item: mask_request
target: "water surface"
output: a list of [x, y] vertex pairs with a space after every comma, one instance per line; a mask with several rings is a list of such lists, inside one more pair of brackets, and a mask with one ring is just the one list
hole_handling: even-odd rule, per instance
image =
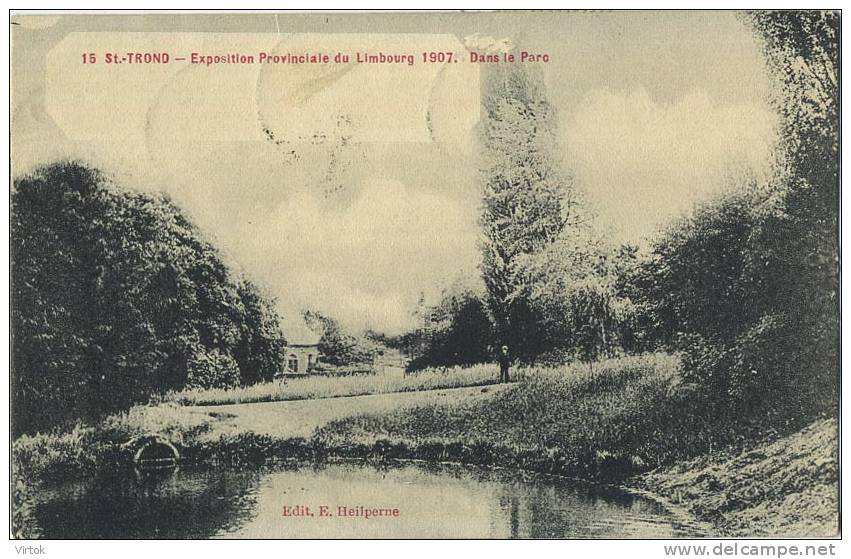
[[623, 537], [668, 538], [700, 535], [695, 527], [677, 519], [661, 505], [616, 489], [559, 478], [510, 470], [418, 463], [397, 463], [384, 467], [348, 463], [298, 467], [268, 466], [246, 470], [205, 466], [184, 466], [169, 472], [141, 473], [129, 467], [105, 470], [93, 479], [50, 484], [41, 494], [35, 511], [46, 538], [446, 538], [600, 538]]

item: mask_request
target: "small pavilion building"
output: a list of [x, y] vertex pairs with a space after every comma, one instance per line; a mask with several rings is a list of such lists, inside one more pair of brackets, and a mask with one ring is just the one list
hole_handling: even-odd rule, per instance
[[318, 347], [320, 335], [310, 329], [302, 322], [292, 324], [287, 324], [284, 328], [284, 335], [287, 341], [284, 374], [289, 375], [307, 375], [319, 364], [320, 355]]

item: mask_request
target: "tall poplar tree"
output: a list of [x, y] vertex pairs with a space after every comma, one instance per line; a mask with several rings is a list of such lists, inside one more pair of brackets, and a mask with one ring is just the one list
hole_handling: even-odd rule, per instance
[[481, 217], [482, 239], [480, 246], [482, 253], [481, 269], [487, 292], [487, 304], [493, 316], [499, 343], [511, 345], [513, 354], [522, 358], [533, 357], [536, 353], [535, 321], [527, 300], [528, 286], [521, 269], [523, 257], [540, 251], [557, 238], [567, 224], [569, 199], [565, 177], [559, 170], [554, 154], [556, 138], [556, 120], [554, 110], [547, 99], [540, 68], [514, 65], [489, 68], [484, 77], [481, 127], [483, 198]]

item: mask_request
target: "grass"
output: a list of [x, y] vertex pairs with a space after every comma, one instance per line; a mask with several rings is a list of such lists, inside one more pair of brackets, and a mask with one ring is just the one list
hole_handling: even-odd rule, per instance
[[150, 433], [161, 434], [178, 443], [191, 445], [198, 435], [209, 430], [212, 417], [195, 414], [186, 414], [175, 403], [155, 407], [141, 406], [107, 417], [96, 425], [89, 425], [79, 422], [67, 429], [21, 436], [12, 442], [12, 491], [13, 507], [11, 523], [14, 537], [20, 539], [39, 538], [41, 531], [33, 516], [34, 501], [41, 483], [51, 480], [61, 480], [76, 476], [88, 474], [107, 464], [125, 462], [131, 452], [123, 444], [139, 435]]
[[531, 367], [511, 371], [518, 382], [486, 397], [468, 398], [456, 394], [416, 406], [347, 417], [343, 412], [307, 437], [260, 435], [246, 429], [235, 429], [212, 414], [189, 410], [178, 403], [209, 404], [287, 400], [436, 389], [491, 384], [496, 377], [496, 368], [490, 365], [427, 371], [404, 378], [366, 377], [297, 379], [283, 384], [270, 383], [233, 391], [184, 392], [173, 395], [173, 401], [154, 406], [141, 406], [106, 418], [95, 426], [78, 424], [65, 431], [21, 436], [13, 442], [13, 533], [38, 535], [29, 512], [40, 481], [80, 473], [127, 458], [122, 445], [138, 434], [161, 434], [176, 443], [185, 459], [251, 465], [273, 458], [303, 461], [321, 461], [330, 457], [366, 459], [419, 459], [512, 467], [619, 483], [637, 474], [689, 460], [721, 447], [744, 449], [765, 438], [757, 423], [709, 421], [694, 391], [681, 384], [679, 358], [661, 353], [607, 360], [596, 364], [592, 373], [587, 366]]
[[31, 478], [48, 478], [83, 472], [107, 462], [121, 460], [121, 445], [139, 435], [152, 433], [161, 434], [179, 445], [187, 444], [197, 435], [210, 429], [211, 418], [201, 415], [184, 413], [175, 403], [155, 407], [141, 406], [107, 417], [96, 425], [89, 425], [79, 422], [69, 429], [30, 435], [22, 435], [13, 441], [13, 469]]
[[[699, 421], [688, 398], [679, 394], [679, 360], [669, 355], [655, 354], [606, 360], [595, 365], [593, 372], [583, 365], [519, 368], [511, 372], [520, 381], [489, 398], [470, 401], [462, 398], [379, 413], [364, 414], [333, 421], [318, 429], [310, 440], [299, 439], [311, 449], [307, 454], [377, 455], [487, 463], [557, 471], [589, 478], [620, 477], [695, 455], [710, 445], [718, 429], [710, 432]], [[215, 419], [207, 414], [189, 413], [179, 404], [221, 404], [348, 396], [482, 385], [492, 383], [498, 371], [492, 365], [480, 365], [471, 367], [429, 370], [403, 378], [369, 377], [295, 379], [284, 384], [269, 383], [230, 391], [194, 391], [175, 394], [171, 403], [139, 407], [108, 417], [95, 426], [77, 425], [68, 431], [22, 436], [13, 442], [14, 468], [36, 478], [79, 471], [112, 460], [121, 460], [121, 445], [137, 435], [155, 433], [167, 437], [192, 458], [215, 457], [217, 441], [230, 449], [221, 455], [236, 459], [241, 445], [254, 448], [250, 453], [272, 458], [282, 437], [259, 437], [252, 434], [216, 431]]]
[[[594, 448], [594, 456], [621, 456], [635, 439], [629, 434], [649, 421], [648, 416], [676, 383], [677, 360], [669, 356], [655, 355], [607, 361], [596, 366], [593, 374], [584, 366], [566, 366], [555, 368], [518, 368], [511, 372], [520, 382], [483, 404], [468, 404], [463, 401], [421, 406], [389, 413], [364, 415], [333, 422], [317, 432], [310, 445], [328, 450], [359, 448], [372, 450], [391, 439], [413, 449], [423, 440], [450, 444], [472, 440], [498, 447], [533, 453], [537, 449], [570, 448], [573, 453]], [[155, 406], [141, 406], [107, 417], [95, 426], [78, 423], [69, 430], [20, 436], [13, 444], [15, 469], [37, 478], [82, 471], [107, 461], [120, 459], [120, 445], [140, 434], [160, 433], [191, 454], [202, 445], [199, 436], [211, 430], [215, 419], [205, 414], [189, 413], [179, 404], [220, 404], [335, 397], [485, 385], [494, 382], [498, 371], [493, 365], [479, 365], [466, 368], [431, 369], [402, 378], [381, 377], [305, 378], [226, 391], [190, 391], [173, 394], [172, 401]], [[609, 440], [603, 449], [595, 440]], [[210, 450], [194, 454], [210, 455]]]
[[[264, 458], [279, 456], [283, 442], [288, 449], [284, 456], [303, 455], [375, 456], [444, 460], [510, 466], [562, 473], [590, 479], [618, 479], [701, 454], [713, 448], [747, 439], [741, 427], [706, 421], [695, 401], [695, 395], [680, 385], [679, 359], [663, 353], [612, 359], [595, 364], [593, 372], [584, 365], [518, 368], [511, 373], [520, 381], [489, 397], [474, 399], [449, 395], [438, 401], [386, 411], [349, 416], [343, 411], [304, 440], [293, 435], [261, 436], [230, 427], [207, 414], [191, 413], [178, 403], [209, 404], [286, 400], [400, 392], [492, 384], [497, 371], [490, 365], [424, 371], [404, 378], [370, 377], [296, 379], [284, 384], [265, 384], [232, 391], [183, 392], [174, 395], [174, 401], [154, 406], [139, 406], [107, 418], [94, 427], [79, 424], [69, 431], [21, 436], [13, 444], [14, 468], [36, 478], [82, 470], [107, 461], [121, 459], [121, 445], [140, 434], [161, 434], [176, 444], [188, 458], [238, 460], [242, 453]], [[294, 452], [300, 446], [308, 450]]]
[[313, 399], [438, 389], [485, 385], [495, 382], [498, 378], [498, 370], [495, 365], [483, 364], [463, 368], [457, 367], [429, 369], [399, 377], [379, 375], [361, 375], [345, 377], [333, 377], [315, 376], [279, 380], [231, 389], [186, 390], [169, 394], [164, 399], [184, 405], [215, 405]]
[[593, 373], [582, 365], [527, 369], [520, 383], [483, 402], [455, 402], [404, 409], [387, 414], [367, 414], [330, 423], [316, 434], [326, 447], [386, 447], [398, 456], [504, 465], [561, 473], [589, 479], [616, 480], [704, 452], [713, 444], [732, 441], [731, 433], [723, 425], [714, 425], [703, 420], [687, 391], [680, 391], [679, 360], [664, 353], [608, 360], [595, 365]]

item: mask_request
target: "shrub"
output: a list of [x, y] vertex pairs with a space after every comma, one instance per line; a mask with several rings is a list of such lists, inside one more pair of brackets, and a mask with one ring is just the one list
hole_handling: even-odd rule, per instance
[[215, 349], [197, 353], [187, 362], [187, 375], [186, 388], [191, 389], [222, 388], [232, 388], [238, 386], [240, 382], [240, 373], [236, 362], [232, 356], [225, 354], [219, 350]]

